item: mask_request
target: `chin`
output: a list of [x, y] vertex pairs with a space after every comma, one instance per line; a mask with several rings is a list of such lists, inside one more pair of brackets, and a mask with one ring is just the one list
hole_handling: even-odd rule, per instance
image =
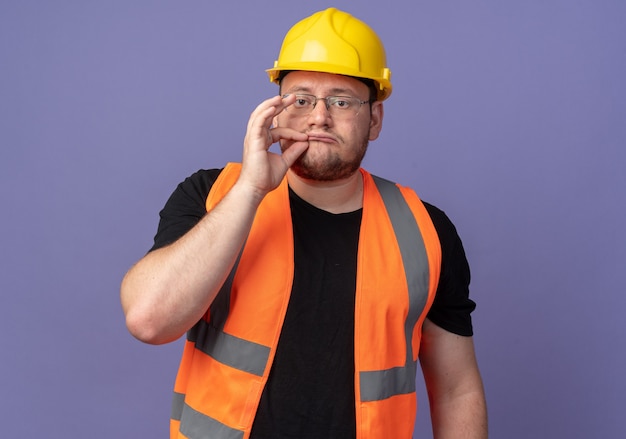
[[292, 171], [301, 178], [314, 181], [334, 181], [344, 179], [349, 177], [352, 175], [359, 169], [361, 161], [356, 162], [332, 161], [328, 161], [324, 163], [310, 163], [305, 157], [301, 157], [291, 167]]

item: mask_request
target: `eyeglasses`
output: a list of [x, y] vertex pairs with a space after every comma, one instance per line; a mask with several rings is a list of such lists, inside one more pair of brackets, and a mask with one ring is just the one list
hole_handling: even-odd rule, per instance
[[[307, 116], [313, 111], [318, 101], [324, 101], [327, 110], [332, 118], [339, 119], [346, 119], [354, 117], [358, 114], [362, 105], [371, 102], [368, 100], [362, 101], [355, 97], [343, 96], [330, 96], [321, 98], [308, 94], [295, 94], [296, 99], [294, 103], [284, 110], [295, 116]], [[281, 97], [286, 98], [291, 94], [286, 94]]]

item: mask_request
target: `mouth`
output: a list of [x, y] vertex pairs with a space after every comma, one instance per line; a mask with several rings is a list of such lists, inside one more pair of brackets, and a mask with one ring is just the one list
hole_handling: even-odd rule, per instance
[[309, 133], [308, 136], [308, 141], [311, 142], [332, 143], [337, 143], [337, 140], [332, 136], [328, 134], [320, 133]]

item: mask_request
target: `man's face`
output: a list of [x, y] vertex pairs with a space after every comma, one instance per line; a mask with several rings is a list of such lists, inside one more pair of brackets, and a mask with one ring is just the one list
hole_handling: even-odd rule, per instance
[[[365, 155], [369, 141], [378, 138], [382, 125], [383, 110], [381, 102], [367, 103], [362, 104], [357, 114], [349, 117], [333, 117], [327, 109], [324, 100], [319, 100], [310, 114], [302, 116], [290, 114], [289, 107], [275, 118], [273, 125], [292, 128], [309, 135], [309, 147], [290, 168], [294, 173], [304, 179], [320, 181], [332, 181], [347, 178], [358, 170]], [[321, 98], [329, 96], [344, 96], [357, 98], [361, 101], [369, 101], [369, 89], [363, 82], [349, 77], [325, 73], [296, 71], [286, 74], [281, 83], [281, 94], [306, 94]], [[291, 146], [291, 142], [281, 141], [282, 152]]]

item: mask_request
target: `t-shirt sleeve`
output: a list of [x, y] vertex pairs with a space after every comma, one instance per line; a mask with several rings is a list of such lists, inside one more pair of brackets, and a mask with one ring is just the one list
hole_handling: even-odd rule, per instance
[[211, 188], [220, 173], [221, 169], [213, 169], [209, 170], [200, 170], [181, 182], [170, 196], [160, 214], [160, 219], [157, 232], [154, 238], [154, 244], [150, 251], [166, 246], [176, 241], [197, 224], [206, 214], [206, 199]]
[[477, 304], [469, 298], [470, 270], [461, 239], [458, 234], [456, 228], [444, 212], [430, 204], [423, 203], [430, 215], [439, 237], [442, 254], [441, 272], [438, 286], [433, 304], [427, 316], [433, 323], [450, 332], [463, 336], [469, 336], [473, 335], [471, 315]]

